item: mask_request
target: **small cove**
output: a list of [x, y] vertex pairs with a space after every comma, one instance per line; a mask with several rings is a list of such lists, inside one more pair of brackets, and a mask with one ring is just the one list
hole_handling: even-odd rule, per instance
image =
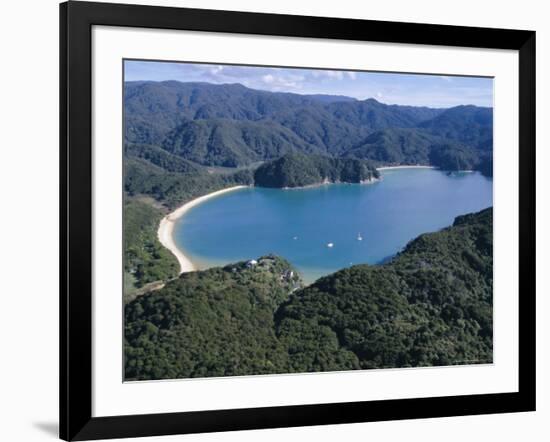
[[398, 252], [411, 240], [423, 233], [435, 231], [450, 225], [456, 216], [481, 210], [492, 205], [492, 180], [476, 172], [451, 174], [433, 169], [396, 169], [382, 171], [382, 180], [372, 184], [331, 184], [301, 189], [243, 188], [208, 200], [194, 207], [176, 222], [173, 235], [176, 245], [201, 269], [259, 257], [271, 253], [284, 257], [293, 264], [308, 282], [348, 266], [362, 263], [377, 264]]

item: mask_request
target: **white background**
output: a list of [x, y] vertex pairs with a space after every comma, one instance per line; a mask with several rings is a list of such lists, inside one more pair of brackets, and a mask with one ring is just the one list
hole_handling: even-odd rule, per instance
[[[2, 138], [0, 189], [2, 202], [0, 264], [2, 280], [2, 317], [0, 321], [0, 339], [2, 359], [0, 366], [0, 440], [29, 441], [54, 440], [57, 429], [58, 313], [57, 280], [58, 240], [58, 133], [58, 18], [57, 1], [47, 0], [2, 4], [1, 48], [2, 52], [1, 86]], [[547, 190], [550, 182], [543, 174], [542, 166], [550, 161], [548, 150], [550, 113], [544, 102], [550, 98], [548, 85], [550, 44], [549, 13], [544, 9], [544, 2], [529, 0], [519, 2], [464, 0], [458, 3], [434, 1], [411, 1], [358, 2], [353, 0], [325, 1], [304, 1], [280, 0], [263, 4], [254, 1], [234, 0], [229, 4], [220, 0], [155, 2], [155, 3], [197, 7], [377, 19], [533, 29], [537, 30], [538, 152], [538, 300], [538, 409], [537, 413], [453, 418], [231, 433], [153, 438], [149, 440], [224, 441], [335, 440], [390, 440], [455, 441], [488, 439], [502, 441], [522, 440], [539, 441], [548, 440], [550, 411], [548, 372], [550, 368], [549, 346], [546, 340], [550, 327], [544, 320], [544, 312], [549, 312], [548, 289], [548, 233], [539, 227], [550, 224]]]

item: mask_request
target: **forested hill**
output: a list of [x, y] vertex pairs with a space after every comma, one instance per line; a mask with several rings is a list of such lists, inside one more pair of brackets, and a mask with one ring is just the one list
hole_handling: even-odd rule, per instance
[[284, 259], [266, 255], [256, 261], [236, 263], [225, 267], [183, 274], [177, 280], [168, 282], [164, 288], [138, 298], [125, 306], [125, 379], [165, 379], [183, 377], [220, 376], [250, 374], [264, 374], [277, 372], [287, 365], [288, 354], [275, 335], [274, 312], [302, 283], [295, 271]]
[[[276, 324], [278, 337], [288, 347], [291, 371], [336, 370], [343, 368], [376, 368], [445, 365], [472, 363], [490, 363], [492, 357], [492, 208], [474, 214], [458, 217], [452, 226], [439, 232], [422, 235], [408, 244], [404, 251], [385, 266], [357, 265], [320, 279], [300, 292], [278, 310]], [[341, 366], [342, 357], [347, 361], [348, 366]]]
[[298, 153], [291, 153], [280, 158], [263, 164], [254, 173], [254, 184], [263, 187], [285, 188], [290, 187], [300, 187], [324, 183], [355, 183], [370, 182], [379, 178], [379, 173], [368, 161], [345, 158], [333, 158], [317, 155], [306, 155]]
[[492, 207], [478, 213], [458, 217], [452, 226], [436, 233], [424, 234], [409, 243], [405, 249], [389, 263], [380, 266], [358, 265], [327, 276], [304, 289], [291, 266], [282, 259], [268, 256], [251, 263], [240, 263], [210, 270], [185, 274], [162, 289], [137, 298], [126, 306], [126, 379], [153, 379], [294, 372], [485, 363], [492, 362]]
[[125, 135], [127, 143], [153, 145], [182, 158], [204, 166], [238, 167], [276, 158], [291, 152], [298, 152], [337, 157], [350, 157], [373, 160], [386, 165], [419, 163], [436, 165], [447, 169], [466, 168], [489, 170], [487, 162], [492, 155], [492, 109], [472, 106], [459, 106], [449, 109], [435, 109], [424, 107], [386, 105], [373, 99], [357, 100], [347, 97], [320, 95], [303, 95], [252, 90], [239, 84], [182, 83], [175, 81], [159, 82], [126, 82], [125, 87]]

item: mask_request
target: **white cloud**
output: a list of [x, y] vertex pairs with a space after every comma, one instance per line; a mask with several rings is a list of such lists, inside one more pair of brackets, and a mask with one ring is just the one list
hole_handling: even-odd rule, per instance
[[342, 80], [344, 75], [342, 71], [325, 71], [325, 75], [329, 77], [330, 78], [334, 78], [340, 80]]
[[352, 96], [359, 99], [374, 98], [385, 103], [394, 104], [424, 105], [434, 107], [449, 107], [460, 104], [472, 104], [486, 106], [493, 106], [492, 80], [471, 79], [446, 75], [430, 75], [417, 81], [420, 76], [415, 76], [374, 73], [317, 69], [298, 69], [250, 67], [231, 65], [175, 63], [132, 62], [127, 65], [126, 73], [128, 80], [137, 80], [148, 79], [154, 81], [172, 80], [187, 81], [203, 81], [215, 84], [240, 83], [250, 88], [281, 92], [338, 94]]
[[267, 85], [268, 89], [274, 91], [296, 90], [302, 88], [302, 83], [305, 79], [305, 76], [291, 74], [281, 75], [266, 74], [261, 76], [261, 80], [264, 85]]
[[211, 74], [216, 75], [222, 72], [224, 68], [224, 66], [221, 66], [217, 65], [219, 66], [214, 66], [210, 68], [210, 72]]
[[332, 79], [342, 80], [344, 78], [344, 74], [342, 71], [322, 70], [315, 70], [311, 72], [311, 73], [314, 78], [319, 78], [326, 77]]

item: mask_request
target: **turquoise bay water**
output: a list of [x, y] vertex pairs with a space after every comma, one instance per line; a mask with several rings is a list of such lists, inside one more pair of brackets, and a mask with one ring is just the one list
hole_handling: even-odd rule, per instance
[[475, 173], [448, 174], [433, 169], [401, 169], [382, 171], [382, 180], [373, 184], [336, 184], [304, 189], [280, 189], [246, 188], [211, 199], [190, 210], [177, 224], [174, 230], [175, 242], [201, 269], [256, 257], [271, 253], [284, 257], [296, 267], [308, 282], [345, 267], [361, 263], [376, 264], [400, 251], [409, 241], [422, 233], [434, 231], [450, 225], [457, 215], [478, 211], [492, 205], [492, 180]]

